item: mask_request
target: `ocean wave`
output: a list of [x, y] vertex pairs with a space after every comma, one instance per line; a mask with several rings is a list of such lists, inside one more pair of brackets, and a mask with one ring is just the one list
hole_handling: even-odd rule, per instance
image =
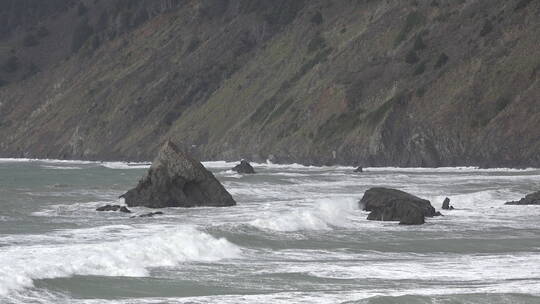
[[350, 227], [350, 217], [351, 213], [358, 209], [358, 204], [356, 199], [342, 199], [333, 200], [327, 199], [316, 202], [313, 206], [307, 207], [301, 207], [292, 211], [276, 212], [272, 212], [264, 217], [253, 220], [249, 224], [260, 229], [287, 232], [305, 230], [329, 230], [332, 226], [337, 227]]
[[176, 266], [183, 262], [215, 262], [223, 259], [240, 257], [242, 249], [222, 238], [215, 238], [192, 227], [182, 227], [172, 231], [162, 231], [154, 235], [112, 242], [106, 242], [91, 244], [84, 244], [52, 246], [48, 245], [15, 247], [0, 250], [0, 296], [7, 296], [10, 292], [32, 287], [34, 280], [55, 278], [70, 277], [76, 275], [89, 275], [143, 277], [149, 275], [149, 268], [158, 267], [171, 267]]

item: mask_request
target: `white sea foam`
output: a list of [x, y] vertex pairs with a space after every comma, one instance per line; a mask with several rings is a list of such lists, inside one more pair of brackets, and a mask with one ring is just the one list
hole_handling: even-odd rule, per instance
[[99, 163], [95, 161], [72, 160], [68, 160], [48, 159], [43, 159], [21, 158], [0, 158], [0, 163], [9, 163], [13, 162], [17, 163], [26, 162], [32, 162], [49, 163], [53, 164], [55, 163], [76, 164], [88, 164]]
[[82, 167], [68, 166], [56, 166], [48, 165], [44, 165], [40, 167], [47, 169], [64, 170], [70, 170], [83, 169]]
[[286, 265], [281, 269], [271, 270], [278, 272], [306, 272], [313, 276], [324, 278], [341, 279], [380, 279], [407, 280], [430, 280], [452, 282], [492, 282], [508, 280], [540, 280], [540, 274], [540, 254], [533, 253], [505, 255], [457, 255], [453, 254], [435, 255], [428, 255], [400, 253], [399, 256], [388, 257], [375, 255], [367, 260], [349, 260], [326, 263], [324, 268], [318, 263], [306, 262]]
[[[433, 172], [437, 173], [468, 172], [478, 173], [483, 172], [519, 172], [540, 171], [540, 168], [531, 168], [533, 167], [519, 169], [517, 168], [482, 168], [470, 166], [463, 166], [461, 167], [435, 167], [431, 168], [425, 167], [365, 167], [364, 171], [381, 172]], [[34, 158], [0, 158], [0, 163], [23, 162], [59, 163], [76, 164], [97, 164], [114, 169], [132, 169], [147, 168], [151, 165], [147, 162], [123, 162], [119, 161], [115, 162], [91, 161], [77, 160], [42, 159]], [[352, 170], [356, 167], [335, 165], [336, 166], [321, 166], [305, 165], [296, 163], [284, 164], [277, 164], [267, 160], [265, 163], [259, 163], [253, 162], [250, 164], [254, 167], [272, 169], [289, 169], [293, 170], [297, 169], [306, 170]], [[213, 169], [232, 168], [239, 162], [221, 161], [202, 161], [203, 165], [207, 168]]]
[[431, 168], [427, 167], [371, 167], [363, 168], [367, 171], [379, 172], [383, 171], [396, 172], [434, 172], [438, 173], [467, 172], [477, 173], [484, 172], [519, 172], [540, 171], [540, 168], [525, 168], [521, 169], [515, 168], [484, 168], [474, 167], [435, 167]]
[[101, 165], [101, 166], [112, 169], [146, 169], [150, 167], [152, 165], [149, 163], [143, 163], [123, 162], [104, 162], [99, 164]]
[[232, 168], [239, 163], [235, 162], [219, 161], [203, 161], [202, 163], [206, 168], [211, 169], [215, 169]]
[[89, 212], [95, 213], [95, 209], [98, 207], [110, 204], [113, 205], [125, 205], [125, 201], [122, 197], [118, 199], [113, 201], [108, 200], [106, 201], [96, 201], [81, 203], [59, 204], [50, 205], [43, 209], [39, 211], [32, 212], [31, 215], [36, 216], [54, 217], [59, 216], [87, 216]]
[[330, 230], [332, 226], [337, 227], [346, 227], [350, 226], [350, 221], [351, 213], [358, 210], [358, 205], [355, 199], [337, 199], [335, 200], [321, 200], [317, 202], [312, 206], [293, 209], [280, 212], [268, 212], [262, 217], [251, 221], [250, 224], [261, 229], [279, 231], [283, 232], [305, 230]]
[[207, 234], [190, 227], [180, 227], [173, 231], [162, 231], [153, 235], [119, 241], [70, 245], [50, 246], [44, 245], [0, 248], [0, 296], [4, 296], [13, 291], [24, 289], [32, 286], [34, 280], [39, 279], [69, 277], [76, 275], [124, 276], [138, 277], [147, 276], [149, 268], [158, 267], [173, 267], [180, 263], [193, 261], [214, 262], [224, 259], [240, 257], [241, 252], [240, 248], [224, 239], [217, 239]]

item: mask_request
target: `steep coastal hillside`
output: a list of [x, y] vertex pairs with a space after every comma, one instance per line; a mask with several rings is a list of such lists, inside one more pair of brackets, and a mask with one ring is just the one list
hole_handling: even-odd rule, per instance
[[540, 166], [540, 0], [464, 0], [458, 1], [346, 0], [334, 1], [312, 0], [87, 0], [7, 0], [0, 3], [0, 156], [55, 158], [150, 160], [166, 137], [187, 146], [202, 159], [272, 159], [279, 162], [411, 166]]

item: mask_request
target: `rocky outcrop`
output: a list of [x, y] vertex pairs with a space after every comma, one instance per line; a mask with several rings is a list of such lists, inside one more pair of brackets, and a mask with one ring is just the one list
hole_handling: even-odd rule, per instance
[[539, 191], [527, 195], [523, 198], [518, 201], [514, 201], [506, 202], [505, 205], [540, 205], [540, 191]]
[[443, 210], [453, 210], [454, 208], [454, 207], [450, 205], [450, 200], [447, 196], [443, 202], [442, 207]]
[[241, 160], [240, 164], [236, 165], [232, 170], [238, 173], [245, 174], [255, 174], [255, 172], [253, 168], [248, 161], [244, 160]]
[[157, 158], [152, 164], [147, 174], [138, 184], [135, 188], [122, 195], [125, 201], [128, 206], [143, 206], [152, 208], [210, 206], [217, 207], [232, 206], [236, 204], [232, 197], [210, 171], [209, 171], [199, 162], [168, 140], [162, 147]]
[[367, 220], [392, 221], [398, 221], [403, 225], [418, 225], [425, 223], [425, 217], [431, 217], [440, 215], [431, 204], [428, 200], [422, 199], [415, 196], [399, 190], [387, 188], [372, 188], [367, 190], [359, 203], [363, 210], [372, 212], [368, 216]]
[[131, 213], [131, 212], [127, 207], [118, 205], [107, 205], [100, 207], [96, 208], [96, 211], [119, 211], [125, 213]]
[[358, 167], [352, 172], [358, 173], [362, 173], [363, 172], [363, 168], [362, 167]]

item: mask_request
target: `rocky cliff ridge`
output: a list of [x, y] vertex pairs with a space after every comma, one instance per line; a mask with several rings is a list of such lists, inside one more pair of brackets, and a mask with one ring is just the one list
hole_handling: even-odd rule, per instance
[[55, 1], [7, 0], [0, 4], [0, 130], [0, 156], [93, 159], [150, 160], [164, 139], [171, 138], [181, 143], [200, 159], [242, 159], [319, 164], [342, 164], [410, 166], [540, 166], [540, 85], [540, 2], [534, 0], [390, 1], [214, 0], [121, 0]]

